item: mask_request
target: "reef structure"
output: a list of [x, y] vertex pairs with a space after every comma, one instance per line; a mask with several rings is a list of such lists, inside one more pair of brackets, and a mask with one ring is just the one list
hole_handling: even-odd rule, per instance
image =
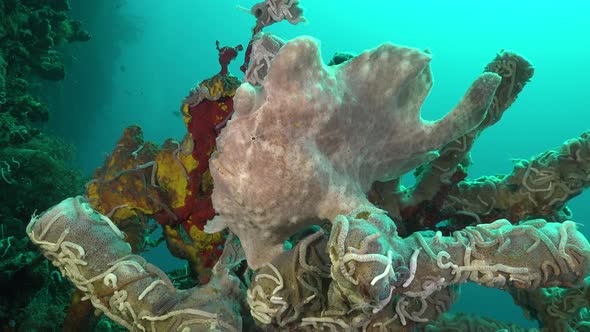
[[26, 225], [33, 211], [46, 209], [61, 201], [64, 197], [79, 194], [85, 180], [81, 171], [70, 165], [75, 153], [72, 146], [44, 130], [51, 115], [47, 102], [52, 87], [59, 86], [56, 82], [62, 81], [67, 75], [67, 50], [64, 57], [64, 46], [70, 43], [87, 41], [92, 37], [83, 27], [81, 22], [72, 18], [68, 0], [43, 1], [0, 0], [0, 265], [0, 331], [17, 331], [50, 330], [64, 321], [71, 285], [46, 263], [24, 235]]
[[[228, 71], [227, 67], [243, 47], [220, 47], [217, 41], [217, 48], [221, 69], [219, 73], [197, 85], [182, 102], [180, 112], [188, 132], [181, 142], [170, 139], [160, 146], [151, 142], [144, 142], [141, 128], [134, 126], [126, 128], [116, 147], [102, 167], [96, 170], [94, 178], [86, 185], [86, 196], [96, 210], [108, 216], [118, 225], [129, 225], [146, 224], [148, 218], [153, 218], [164, 227], [164, 237], [170, 250], [175, 256], [188, 260], [192, 270], [205, 283], [208, 279], [211, 269], [220, 256], [223, 239], [221, 234], [208, 234], [203, 231], [206, 222], [215, 216], [211, 200], [213, 184], [209, 169], [209, 158], [216, 148], [216, 138], [233, 112], [233, 97], [240, 81]], [[138, 241], [134, 248], [142, 248], [145, 227], [131, 227], [127, 233]]]
[[232, 293], [240, 295], [240, 284], [236, 278], [229, 275], [226, 270], [204, 287], [194, 288], [190, 291], [176, 290], [165, 273], [145, 261], [141, 256], [132, 255], [131, 246], [123, 240], [124, 234], [106, 217], [96, 212], [80, 196], [63, 201], [39, 219], [35, 218], [29, 225], [27, 230], [33, 242], [41, 247], [44, 253], [78, 289], [85, 293], [83, 300], [87, 300], [113, 320], [131, 331], [158, 331], [173, 330], [180, 331], [203, 330], [203, 326], [213, 329], [224, 330], [236, 330], [241, 324], [241, 319], [239, 302], [232, 300]]
[[[485, 319], [445, 315], [455, 300], [461, 284], [468, 282], [509, 291], [523, 308], [542, 323], [542, 330], [585, 328], [587, 283], [583, 280], [590, 273], [590, 244], [577, 228], [564, 204], [590, 185], [590, 147], [586, 133], [536, 157], [518, 162], [510, 175], [468, 180], [469, 151], [480, 132], [497, 122], [534, 74], [531, 64], [514, 51], [500, 51], [453, 110], [440, 121], [428, 122], [420, 119], [420, 108], [432, 85], [429, 52], [387, 43], [358, 55], [338, 54], [328, 66], [321, 61], [318, 41], [306, 36], [286, 42], [269, 34], [256, 33], [247, 49], [245, 84], [227, 76], [223, 66], [239, 49], [219, 47], [221, 74], [200, 83], [183, 102], [181, 112], [189, 133], [182, 142], [169, 142], [160, 147], [143, 143], [139, 128], [130, 127], [117, 149], [123, 149], [120, 159], [116, 150], [86, 190], [90, 204], [80, 197], [69, 198], [39, 216], [34, 216], [26, 230], [30, 238], [95, 307], [129, 330], [224, 331], [244, 330], [427, 331], [467, 327], [476, 320], [484, 331], [518, 327]], [[123, 226], [121, 217], [151, 215], [164, 225], [170, 251], [180, 248], [198, 256], [199, 244], [225, 243], [207, 284], [184, 291], [176, 289], [165, 274], [136, 255], [117, 225]], [[302, 21], [298, 1], [265, 0], [253, 14], [269, 14], [272, 20], [257, 19], [257, 27], [294, 17], [293, 24]], [[408, 189], [400, 185], [400, 176], [414, 169], [417, 183]], [[191, 244], [180, 231], [188, 226], [199, 229]], [[127, 207], [117, 202], [131, 197]]]

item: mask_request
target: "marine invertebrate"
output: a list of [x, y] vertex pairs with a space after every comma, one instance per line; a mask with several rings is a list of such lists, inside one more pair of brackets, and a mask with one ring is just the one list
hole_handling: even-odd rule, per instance
[[130, 245], [123, 240], [123, 234], [107, 217], [96, 212], [80, 197], [66, 199], [39, 217], [34, 217], [26, 229], [33, 243], [39, 246], [46, 257], [85, 294], [84, 300], [90, 300], [94, 306], [116, 322], [130, 330], [165, 330], [188, 331], [192, 329], [214, 329], [222, 331], [236, 331], [241, 326], [240, 303], [235, 300], [241, 292], [237, 279], [226, 269], [221, 271], [214, 280], [204, 287], [193, 289], [187, 292], [175, 289], [166, 275], [160, 270], [149, 264], [140, 256], [132, 255]]
[[579, 285], [590, 270], [590, 244], [571, 221], [560, 223], [548, 223], [543, 220], [532, 220], [513, 227], [506, 219], [467, 228], [444, 237], [441, 232], [417, 232], [406, 238], [399, 237], [395, 225], [384, 211], [371, 207], [360, 207], [346, 216], [336, 216], [329, 238], [321, 231], [301, 241], [295, 249], [282, 254], [259, 270], [248, 291], [248, 300], [252, 314], [260, 324], [273, 329], [292, 329], [310, 326], [317, 328], [333, 327], [339, 330], [369, 329], [388, 324], [388, 330], [407, 328], [434, 320], [449, 307], [455, 286], [470, 281], [489, 287], [535, 289], [542, 287]]
[[244, 81], [256, 86], [260, 86], [265, 78], [272, 61], [280, 49], [286, 42], [274, 35], [268, 33], [260, 32], [252, 39], [251, 43], [252, 51], [248, 68], [245, 72]]
[[194, 177], [196, 170], [202, 166], [193, 155], [194, 139], [187, 135], [181, 143], [169, 139], [160, 147], [151, 142], [144, 142], [142, 130], [136, 126], [126, 128], [113, 152], [107, 159], [102, 167], [96, 170], [94, 179], [86, 184], [86, 196], [96, 210], [110, 218], [127, 233], [127, 240], [131, 243], [135, 252], [142, 250], [148, 226], [147, 219], [152, 217], [166, 228], [164, 234], [171, 251], [176, 256], [188, 259], [193, 270], [199, 274], [205, 281], [208, 277], [208, 273], [205, 269], [211, 268], [220, 254], [218, 246], [222, 239], [221, 234], [205, 234], [199, 227], [204, 227], [204, 220], [211, 218], [214, 213], [209, 198], [201, 199], [202, 189], [202, 177]]
[[508, 290], [513, 297], [516, 304], [522, 307], [526, 315], [539, 321], [541, 326], [549, 330], [556, 331], [582, 331], [589, 327], [590, 309], [590, 288], [587, 278], [584, 283], [576, 287], [568, 288], [555, 287], [536, 289], [522, 289], [510, 288]]
[[65, 69], [61, 53], [56, 49], [69, 42], [86, 41], [90, 39], [90, 34], [82, 29], [81, 23], [68, 17], [69, 6], [57, 5], [57, 1], [47, 2], [21, 1], [3, 1], [1, 5], [0, 14], [2, 18], [0, 25], [0, 34], [2, 38], [0, 45], [3, 53], [0, 57], [0, 97], [1, 113], [9, 113], [17, 119], [19, 125], [25, 126], [29, 131], [34, 128], [29, 121], [47, 121], [48, 115], [47, 106], [31, 93], [29, 81], [33, 82], [39, 78], [55, 81], [63, 80], [65, 76]]
[[253, 15], [256, 19], [255, 34], [259, 32], [262, 28], [284, 20], [286, 20], [292, 24], [297, 24], [305, 21], [305, 19], [302, 15], [304, 10], [299, 5], [300, 0], [265, 0], [252, 6], [250, 10], [245, 10]]
[[0, 175], [2, 179], [5, 183], [10, 185], [16, 183], [10, 177], [11, 169], [11, 165], [5, 160], [1, 160], [0, 163]]
[[[63, 315], [64, 295], [70, 290], [67, 282], [57, 287], [51, 283], [50, 271], [45, 265], [35, 266], [36, 253], [28, 248], [28, 241], [22, 241], [22, 235], [27, 221], [35, 209], [45, 209], [62, 199], [64, 195], [76, 195], [83, 183], [83, 175], [70, 164], [72, 157], [70, 145], [43, 131], [45, 127], [40, 123], [48, 121], [49, 109], [43, 99], [48, 99], [47, 90], [52, 82], [43, 82], [44, 79], [61, 80], [65, 73], [62, 58], [57, 50], [69, 42], [88, 40], [90, 35], [82, 29], [80, 22], [71, 19], [68, 12], [69, 8], [57, 5], [62, 1], [0, 1], [0, 191], [0, 226], [2, 230], [0, 241], [1, 298], [0, 305], [0, 330], [43, 330], [56, 325]], [[39, 310], [50, 305], [47, 310]]]
[[[117, 147], [102, 173], [128, 177], [127, 182], [107, 181], [105, 189], [122, 195], [95, 194], [96, 213], [79, 197], [68, 199], [39, 217], [34, 216], [26, 230], [33, 242], [85, 295], [93, 305], [129, 329], [220, 330], [249, 329], [248, 318], [265, 330], [329, 330], [407, 331], [417, 328], [428, 330], [449, 326], [445, 319], [435, 322], [454, 303], [460, 284], [468, 281], [489, 287], [534, 290], [543, 287], [572, 287], [559, 303], [544, 304], [543, 299], [516, 295], [527, 308], [547, 307], [570, 326], [585, 327], [588, 311], [578, 309], [587, 302], [577, 298], [586, 291], [579, 287], [590, 268], [590, 244], [567, 217], [564, 203], [585, 188], [589, 180], [587, 135], [566, 142], [560, 150], [548, 151], [529, 161], [518, 162], [513, 176], [465, 181], [469, 164], [468, 153], [479, 132], [498, 121], [533, 74], [531, 64], [515, 52], [501, 50], [451, 113], [435, 123], [422, 121], [419, 110], [432, 85], [429, 52], [386, 44], [357, 56], [339, 53], [327, 67], [321, 62], [317, 42], [307, 36], [285, 43], [269, 34], [257, 34], [247, 49], [247, 82], [241, 86], [223, 67], [238, 51], [217, 46], [222, 71], [199, 84], [184, 101], [180, 112], [189, 132], [182, 141], [167, 140], [161, 148], [144, 143], [136, 127], [131, 139]], [[121, 231], [111, 220], [131, 213], [149, 214], [163, 224], [169, 251], [190, 261], [194, 272], [205, 282], [202, 267], [220, 257], [211, 270], [211, 282], [203, 287], [179, 292], [162, 272], [134, 254], [122, 240]], [[297, 1], [264, 1], [263, 6], [271, 20], [284, 19]], [[401, 175], [416, 167], [417, 185], [406, 189], [399, 185]], [[159, 203], [151, 212], [132, 207], [136, 202]], [[230, 228], [229, 232], [205, 235], [202, 224], [219, 214], [207, 227], [207, 232]], [[517, 211], [505, 211], [513, 201], [506, 198], [519, 198], [531, 204], [516, 204]], [[480, 319], [490, 329], [512, 327]], [[98, 204], [103, 197], [115, 197], [108, 209]], [[468, 326], [471, 320], [460, 320], [456, 326]], [[126, 202], [125, 186], [130, 189], [130, 202]], [[494, 218], [508, 212], [510, 220]], [[222, 254], [220, 245], [227, 234]], [[246, 300], [250, 314], [244, 314]], [[250, 269], [241, 263], [247, 258]]]
[[251, 61], [251, 57], [253, 49], [253, 42], [257, 39], [256, 37], [265, 27], [279, 22], [285, 20], [292, 24], [297, 24], [306, 21], [303, 15], [303, 8], [299, 6], [299, 0], [265, 0], [256, 4], [249, 10], [239, 7], [241, 9], [252, 14], [256, 19], [256, 24], [252, 30], [252, 37], [246, 49], [244, 63], [240, 68], [242, 72], [246, 73], [247, 70], [252, 67]]
[[523, 328], [514, 324], [507, 323], [496, 321], [487, 317], [483, 317], [461, 313], [456, 314], [445, 314], [438, 321], [430, 322], [424, 327], [424, 332], [453, 331], [467, 331], [494, 332], [500, 331], [521, 332], [529, 332], [536, 331], [536, 329]]
[[[578, 137], [566, 141], [559, 147], [545, 151], [528, 160], [515, 160], [513, 172], [505, 175], [486, 176], [474, 179], [466, 179], [470, 164], [469, 154], [473, 144], [481, 132], [498, 121], [532, 76], [533, 72], [531, 63], [514, 51], [501, 51], [485, 69], [495, 71], [502, 76], [502, 81], [494, 96], [490, 110], [480, 125], [471, 132], [451, 142], [440, 149], [440, 156], [415, 170], [416, 184], [407, 188], [401, 187], [398, 182], [375, 183], [369, 195], [371, 202], [388, 211], [391, 216], [403, 221], [398, 223], [400, 233], [407, 234], [424, 229], [437, 229], [436, 224], [445, 221], [444, 231], [461, 230], [464, 226], [504, 219], [516, 223], [524, 219], [539, 218], [555, 221], [563, 221], [572, 217], [565, 203], [590, 185], [590, 169], [588, 144], [589, 134], [584, 132]], [[509, 67], [511, 71], [504, 71], [503, 67]]]
[[[95, 178], [87, 184], [86, 196], [96, 210], [106, 215], [121, 227], [121, 221], [131, 217], [139, 217], [140, 223], [148, 217], [156, 219], [164, 228], [165, 241], [173, 255], [188, 260], [192, 270], [203, 282], [209, 278], [210, 271], [221, 253], [222, 234], [206, 234], [203, 230], [205, 223], [215, 215], [211, 201], [212, 181], [209, 171], [208, 159], [216, 149], [215, 139], [233, 112], [233, 96], [240, 83], [238, 79], [229, 73], [227, 66], [236, 56], [241, 47], [222, 47], [216, 43], [221, 69], [219, 73], [197, 84], [183, 101], [180, 111], [188, 132], [181, 142], [170, 139], [164, 142], [161, 147], [151, 142], [144, 142], [142, 130], [136, 126], [127, 127], [115, 148], [102, 167], [95, 172]], [[135, 236], [142, 241], [144, 236]], [[136, 227], [133, 231], [142, 230]]]
[[227, 46], [221, 47], [219, 41], [216, 41], [216, 47], [219, 53], [218, 58], [220, 64], [222, 68], [219, 74], [222, 75], [229, 75], [228, 65], [237, 57], [239, 51], [243, 50], [243, 45], [238, 45], [235, 47], [231, 47]]
[[249, 266], [257, 269], [282, 251], [283, 243], [288, 237], [313, 223], [313, 218], [333, 219], [339, 214], [347, 213], [359, 206], [370, 204], [364, 195], [374, 181], [394, 178], [436, 157], [434, 150], [471, 130], [482, 121], [501, 77], [492, 73], [482, 74], [451, 113], [435, 123], [425, 122], [419, 116], [421, 104], [431, 88], [430, 55], [418, 50], [387, 44], [363, 53], [339, 66], [326, 67], [321, 61], [318, 41], [307, 37], [299, 37], [285, 44], [274, 58], [261, 88], [257, 89], [248, 84], [243, 85], [236, 91], [234, 115], [218, 139], [218, 152], [210, 159], [211, 173], [214, 179], [213, 204], [219, 216], [207, 225], [213, 233], [227, 227], [239, 237], [245, 248]]
[[590, 148], [587, 144], [590, 140], [590, 133], [586, 132], [577, 137], [570, 139], [557, 148], [547, 150], [528, 160], [516, 160], [512, 172], [504, 176], [489, 176], [460, 182], [448, 192], [450, 199], [442, 204], [440, 208], [452, 215], [454, 211], [469, 210], [479, 215], [486, 220], [493, 220], [501, 218], [506, 218], [515, 223], [523, 219], [539, 216], [558, 221], [568, 220], [571, 216], [566, 204], [570, 199], [578, 195], [590, 185]]
[[164, 208], [162, 200], [162, 190], [158, 187], [156, 178], [157, 166], [153, 161], [159, 149], [154, 143], [143, 141], [143, 135], [141, 129], [135, 125], [125, 129], [117, 143], [116, 148], [106, 160], [103, 166], [95, 170], [94, 179], [86, 183], [86, 196], [96, 209], [106, 215], [110, 215], [112, 219], [121, 220], [135, 216], [152, 215], [160, 211]]

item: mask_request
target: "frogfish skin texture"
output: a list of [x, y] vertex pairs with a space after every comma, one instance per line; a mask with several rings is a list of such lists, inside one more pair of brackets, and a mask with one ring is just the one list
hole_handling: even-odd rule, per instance
[[374, 181], [395, 178], [436, 157], [436, 150], [445, 144], [467, 133], [482, 121], [500, 80], [497, 74], [484, 73], [475, 81], [455, 108], [443, 118], [433, 123], [420, 118], [420, 108], [432, 85], [429, 54], [419, 50], [386, 43], [339, 65], [328, 67], [321, 59], [318, 40], [308, 37], [299, 37], [285, 44], [276, 55], [261, 86], [256, 87], [244, 82], [234, 97], [235, 113], [217, 140], [218, 151], [211, 157], [210, 168], [214, 180], [213, 205], [218, 214], [206, 227], [206, 231], [213, 232], [228, 228], [239, 237], [245, 250], [249, 267], [257, 269], [283, 251], [284, 240], [320, 219], [331, 219], [340, 214], [345, 214], [362, 205], [370, 205], [365, 195]]

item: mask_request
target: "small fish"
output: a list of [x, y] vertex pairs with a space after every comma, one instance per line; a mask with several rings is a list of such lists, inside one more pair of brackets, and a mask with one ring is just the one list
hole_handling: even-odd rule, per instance
[[120, 65], [120, 71], [124, 73], [125, 71], [126, 73], [126, 66], [124, 65]]

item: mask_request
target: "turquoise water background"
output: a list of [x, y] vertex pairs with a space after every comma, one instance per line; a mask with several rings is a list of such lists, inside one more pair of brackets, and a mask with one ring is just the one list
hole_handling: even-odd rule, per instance
[[[301, 35], [311, 35], [321, 40], [323, 57], [328, 61], [336, 51], [360, 52], [387, 41], [419, 48], [429, 48], [433, 54], [432, 66], [435, 83], [421, 113], [425, 119], [434, 120], [448, 112], [459, 100], [470, 84], [500, 49], [514, 49], [532, 61], [536, 69], [534, 78], [499, 123], [484, 132], [473, 148], [470, 177], [511, 172], [513, 158], [528, 158], [555, 146], [590, 129], [589, 66], [590, 39], [589, 6], [586, 1], [405, 1], [360, 1], [311, 0], [302, 2], [308, 23], [296, 26], [281, 23], [266, 30], [288, 39]], [[54, 92], [62, 97], [52, 101], [53, 115], [48, 129], [64, 137], [78, 148], [77, 164], [88, 174], [101, 164], [126, 126], [137, 123], [143, 127], [147, 139], [160, 143], [169, 137], [181, 139], [185, 132], [183, 120], [175, 115], [182, 99], [195, 84], [219, 71], [215, 41], [219, 40], [222, 45], [247, 45], [254, 19], [235, 6], [251, 7], [256, 1], [215, 0], [141, 0], [113, 1], [114, 5], [103, 7], [102, 11], [91, 10], [81, 1], [72, 2], [74, 17], [86, 22], [94, 37], [90, 42], [71, 46], [73, 56], [68, 67], [69, 77]], [[511, 304], [511, 299], [500, 291], [467, 287], [454, 309], [477, 313], [524, 324], [520, 309]], [[590, 225], [590, 194], [586, 193], [571, 201], [575, 222]], [[242, 59], [242, 53], [231, 69], [237, 76]], [[165, 260], [154, 262], [164, 267], [169, 266]], [[586, 227], [583, 232], [590, 235]]]

